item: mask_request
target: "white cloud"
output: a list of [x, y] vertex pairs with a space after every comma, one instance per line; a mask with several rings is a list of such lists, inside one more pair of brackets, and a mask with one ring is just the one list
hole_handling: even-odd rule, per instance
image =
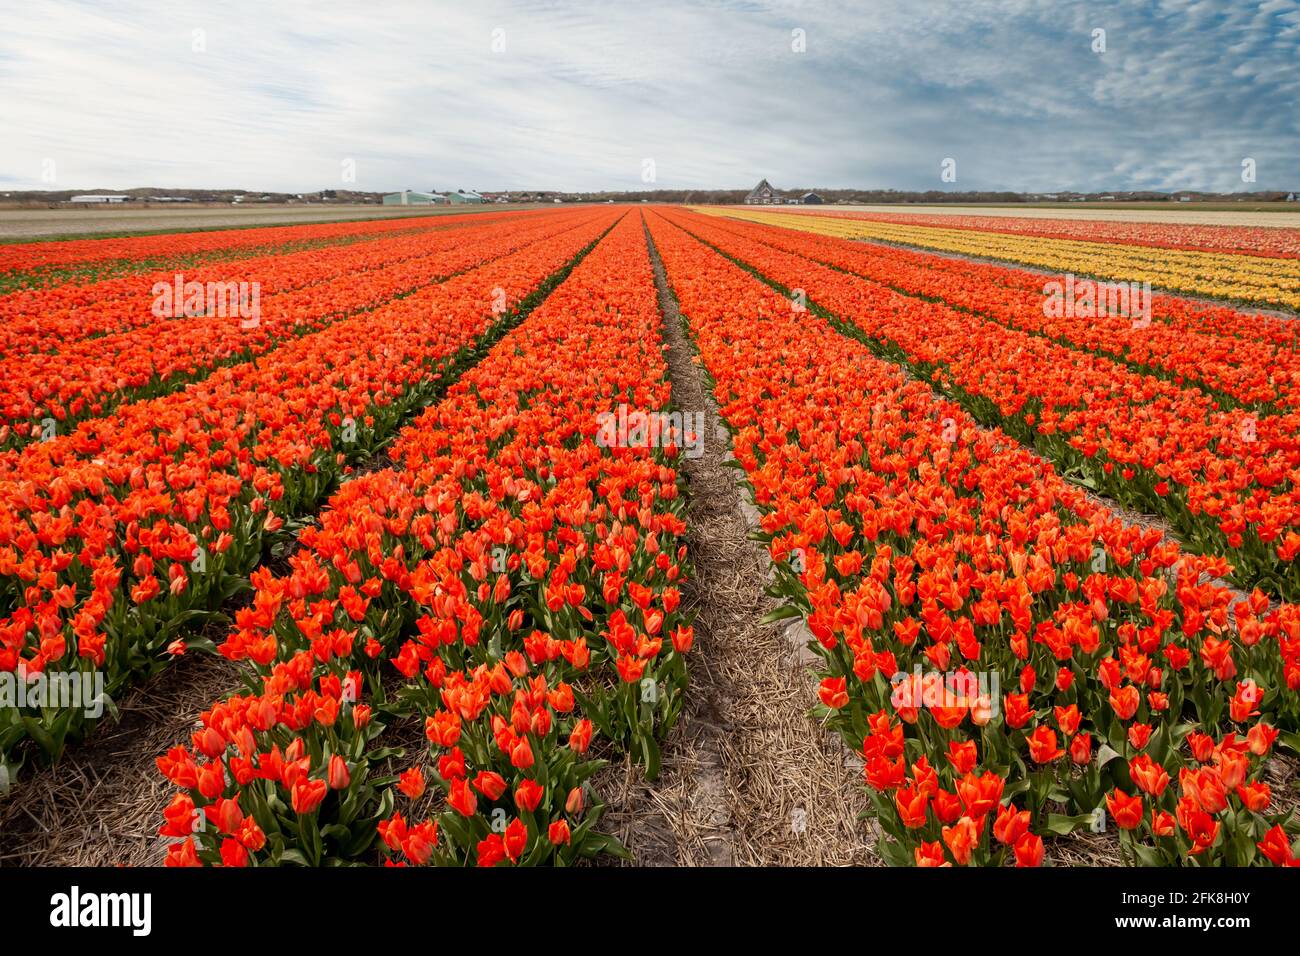
[[[1240, 158], [1256, 158], [1260, 189], [1300, 186], [1300, 133], [1295, 124], [1297, 2], [1163, 1], [1144, 12], [1121, 0], [1088, 4], [1027, 0], [699, 3], [612, 4], [592, 2], [350, 3], [256, 0], [90, 3], [24, 0], [0, 35], [0, 185], [39, 189], [43, 159], [53, 159], [64, 188], [236, 186], [295, 191], [341, 186], [341, 160], [356, 159], [357, 188], [640, 188], [643, 159], [653, 158], [659, 187], [747, 186], [763, 175], [782, 185], [939, 188], [939, 161], [948, 155], [958, 159], [958, 188], [1240, 188]], [[1107, 52], [1091, 52], [1091, 30], [1107, 30]], [[807, 52], [792, 52], [791, 30], [805, 30]]]

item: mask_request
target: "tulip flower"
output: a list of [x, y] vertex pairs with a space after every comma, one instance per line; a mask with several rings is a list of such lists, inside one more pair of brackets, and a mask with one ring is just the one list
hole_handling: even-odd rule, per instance
[[398, 787], [409, 799], [418, 800], [425, 792], [426, 786], [424, 777], [420, 767], [412, 767], [402, 773], [399, 777]]
[[1116, 787], [1106, 798], [1107, 807], [1117, 826], [1127, 830], [1135, 829], [1142, 821], [1144, 814], [1144, 805], [1140, 796], [1130, 796], [1120, 789]]

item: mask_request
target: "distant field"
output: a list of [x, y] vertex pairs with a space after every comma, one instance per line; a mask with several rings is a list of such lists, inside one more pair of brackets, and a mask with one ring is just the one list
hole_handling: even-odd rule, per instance
[[1280, 229], [1223, 220], [1233, 214], [1222, 213], [1214, 226], [1183, 220], [1141, 221], [1130, 216], [1122, 221], [1081, 217], [1009, 217], [988, 215], [991, 210], [968, 208], [965, 214], [939, 213], [908, 215], [896, 211], [842, 207], [713, 207], [699, 208], [710, 215], [846, 239], [893, 243], [925, 250], [996, 260], [1058, 272], [1125, 282], [1138, 281], [1181, 294], [1217, 298], [1266, 309], [1300, 310], [1300, 232], [1277, 216], [1269, 218]]
[[[215, 206], [182, 206], [162, 208], [102, 207], [0, 209], [0, 242], [100, 237], [156, 233], [452, 214], [473, 212], [477, 207], [388, 207], [373, 205], [302, 206], [298, 205]], [[781, 207], [782, 212], [855, 211], [956, 216], [978, 214], [991, 216], [1220, 225], [1300, 227], [1300, 210], [1293, 205], [1273, 204], [1198, 203], [1175, 206], [1157, 203], [1059, 203], [1055, 204], [833, 205], [818, 207]], [[535, 208], [539, 204], [494, 204], [481, 208], [496, 210]]]
[[1280, 203], [1207, 203], [1180, 204], [1158, 203], [1056, 203], [1032, 204], [947, 204], [935, 205], [905, 204], [798, 206], [781, 206], [782, 212], [856, 211], [898, 214], [950, 215], [957, 216], [979, 215], [1013, 217], [1241, 226], [1300, 227], [1300, 204]]
[[146, 233], [297, 224], [466, 213], [481, 209], [500, 211], [510, 209], [532, 208], [534, 204], [491, 204], [483, 207], [463, 206], [419, 206], [401, 207], [370, 205], [260, 205], [254, 206], [181, 206], [174, 208], [133, 208], [125, 206], [106, 206], [101, 208], [33, 209], [0, 209], [0, 241], [108, 236]]

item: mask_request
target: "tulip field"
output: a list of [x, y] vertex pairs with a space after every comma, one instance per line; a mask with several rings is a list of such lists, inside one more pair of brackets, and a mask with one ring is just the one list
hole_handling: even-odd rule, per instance
[[[648, 850], [607, 820], [652, 813], [611, 784], [622, 773], [652, 793], [680, 758], [714, 668], [715, 638], [697, 620], [723, 586], [717, 563], [696, 561], [699, 448], [722, 442], [729, 499], [708, 502], [765, 563], [752, 588], [776, 602], [750, 622], [791, 635], [808, 701], [778, 714], [843, 752], [843, 775], [818, 785], [859, 795], [871, 813], [849, 824], [874, 861], [892, 866], [1061, 866], [1093, 853], [1133, 866], [1291, 866], [1300, 852], [1300, 230], [741, 207], [576, 205], [377, 221], [0, 245], [0, 806], [0, 857], [28, 802], [60, 786], [135, 696], [198, 656], [222, 666], [224, 692], [198, 701], [138, 792], [151, 821], [144, 849], [167, 866], [487, 866], [649, 863]], [[1078, 283], [1150, 284], [1144, 314], [1073, 310]], [[745, 794], [698, 792], [687, 803], [714, 801], [737, 829]], [[705, 385], [707, 408], [683, 407], [684, 374]], [[739, 739], [757, 724], [710, 717]], [[801, 805], [790, 838], [797, 851], [810, 806]]]
[[1031, 219], [1028, 226], [1013, 221], [966, 218], [950, 226], [948, 217], [923, 217], [903, 216], [859, 218], [850, 214], [791, 218], [759, 213], [744, 217], [809, 229], [825, 235], [903, 243], [941, 251], [1002, 259], [1021, 264], [1112, 279], [1146, 281], [1176, 292], [1294, 310], [1300, 306], [1300, 254], [1294, 229], [1246, 229], [1239, 227], [1203, 227], [1063, 221], [1054, 225]]

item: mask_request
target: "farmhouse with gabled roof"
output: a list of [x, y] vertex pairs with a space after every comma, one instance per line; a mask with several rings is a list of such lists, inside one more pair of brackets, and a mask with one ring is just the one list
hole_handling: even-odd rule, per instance
[[758, 184], [745, 198], [745, 204], [779, 204], [783, 202], [782, 198], [766, 179], [762, 179]]

